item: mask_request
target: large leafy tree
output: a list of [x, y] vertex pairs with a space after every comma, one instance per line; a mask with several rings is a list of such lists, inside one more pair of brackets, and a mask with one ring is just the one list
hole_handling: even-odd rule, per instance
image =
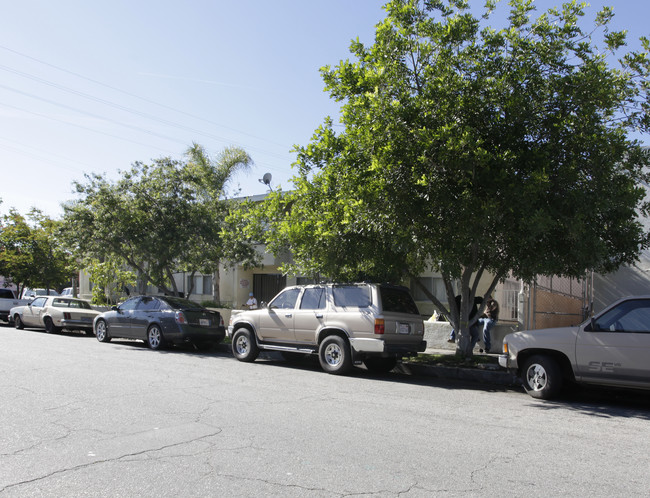
[[[177, 294], [178, 289], [172, 273], [179, 271], [188, 271], [192, 274], [198, 271], [209, 273], [217, 270], [220, 260], [233, 255], [220, 241], [221, 224], [227, 209], [225, 196], [228, 183], [236, 172], [250, 167], [253, 160], [240, 148], [228, 148], [212, 160], [200, 145], [195, 144], [187, 151], [188, 161], [180, 161], [164, 158], [154, 160], [152, 164], [137, 162], [114, 183], [101, 175], [87, 175], [85, 183], [77, 182], [75, 186], [80, 198], [64, 205], [64, 224], [68, 239], [77, 249], [79, 255], [89, 261], [112, 261], [111, 267], [126, 265], [137, 273], [141, 292], [147, 284], [152, 284], [166, 292]], [[218, 301], [218, 283], [216, 289]]]
[[33, 208], [25, 217], [12, 207], [3, 217], [0, 226], [0, 271], [5, 278], [16, 284], [20, 293], [24, 287], [42, 287], [46, 289], [56, 289], [65, 285], [74, 273], [72, 255], [65, 249], [60, 236], [60, 222], [52, 219], [44, 214], [39, 210]]
[[[261, 213], [267, 245], [275, 252], [290, 250], [295, 262], [286, 270], [323, 274], [338, 279], [373, 278], [399, 280], [430, 268], [441, 273], [446, 287], [449, 309], [430, 295], [460, 333], [458, 352], [469, 356], [470, 307], [482, 278], [489, 277], [485, 298], [508, 273], [527, 280], [538, 274], [580, 276], [587, 270], [609, 271], [632, 261], [648, 241], [636, 216], [647, 212], [640, 183], [648, 158], [638, 142], [626, 138], [631, 130], [648, 132], [649, 40], [641, 39], [643, 51], [618, 54], [625, 43], [625, 33], [608, 31], [612, 10], [596, 13], [593, 29], [582, 29], [585, 5], [572, 2], [539, 14], [530, 0], [511, 0], [507, 26], [497, 30], [489, 26], [494, 2], [488, 1], [483, 18], [475, 17], [464, 0], [393, 0], [386, 5], [387, 18], [377, 26], [374, 44], [368, 47], [356, 40], [350, 47], [354, 59], [321, 70], [328, 92], [342, 104], [340, 132], [328, 118], [307, 146], [299, 147], [294, 192], [273, 194]], [[459, 308], [453, 295], [458, 292], [463, 297]], [[617, 55], [620, 67], [610, 67]]]

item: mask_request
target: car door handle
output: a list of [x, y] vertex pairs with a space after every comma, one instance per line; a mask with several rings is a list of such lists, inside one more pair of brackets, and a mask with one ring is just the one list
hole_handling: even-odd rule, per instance
[[290, 318], [292, 317], [292, 313], [289, 313], [285, 314], [285, 317]]
[[320, 319], [321, 318], [323, 318], [323, 314], [319, 313], [318, 312], [315, 316]]

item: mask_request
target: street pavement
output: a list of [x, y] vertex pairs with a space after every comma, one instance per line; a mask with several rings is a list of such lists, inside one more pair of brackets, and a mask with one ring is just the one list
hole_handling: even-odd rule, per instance
[[549, 402], [530, 399], [520, 388], [402, 373], [374, 375], [358, 368], [349, 376], [326, 375], [312, 359], [294, 365], [269, 354], [250, 364], [238, 362], [222, 349], [200, 354], [188, 347], [156, 352], [135, 341], [114, 341], [105, 345], [81, 334], [67, 333], [59, 335], [0, 326], [0, 497], [60, 496], [155, 497], [177, 496], [380, 497], [482, 496], [646, 496], [650, 485], [648, 443], [650, 408], [647, 396], [581, 393], [572, 398]]

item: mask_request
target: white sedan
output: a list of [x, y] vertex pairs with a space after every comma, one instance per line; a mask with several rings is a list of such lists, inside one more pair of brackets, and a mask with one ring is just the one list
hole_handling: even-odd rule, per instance
[[46, 333], [56, 333], [63, 329], [76, 330], [83, 330], [88, 335], [93, 335], [93, 320], [100, 312], [92, 309], [87, 301], [70, 297], [52, 296], [38, 296], [27, 305], [14, 307], [10, 311], [10, 318], [18, 330], [25, 327], [45, 329]]

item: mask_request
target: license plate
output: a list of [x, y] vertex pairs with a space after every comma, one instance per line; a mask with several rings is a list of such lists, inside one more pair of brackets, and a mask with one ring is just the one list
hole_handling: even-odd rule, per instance
[[91, 318], [89, 317], [81, 317], [81, 321], [84, 322], [90, 322], [91, 320]]
[[399, 323], [399, 330], [398, 330], [400, 334], [410, 334], [410, 324], [406, 323]]
[[202, 326], [206, 327], [210, 326], [210, 320], [208, 319], [199, 319], [199, 323], [201, 327]]

